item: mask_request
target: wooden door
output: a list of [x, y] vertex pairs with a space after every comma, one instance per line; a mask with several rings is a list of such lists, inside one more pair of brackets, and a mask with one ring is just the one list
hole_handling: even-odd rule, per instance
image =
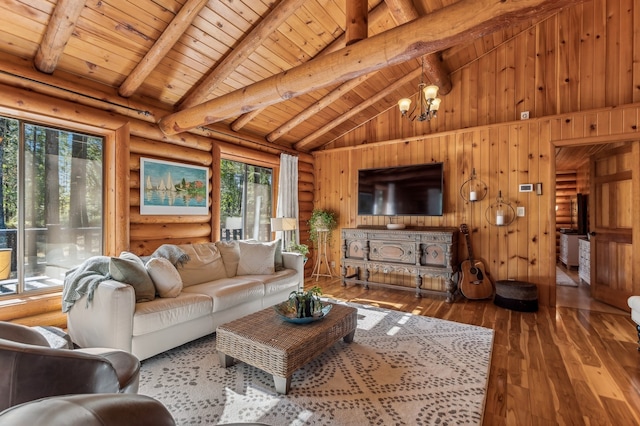
[[640, 232], [640, 223], [634, 227], [633, 213], [638, 214], [640, 203], [640, 155], [639, 142], [636, 141], [593, 155], [591, 161], [590, 231], [592, 232], [591, 243], [591, 294], [593, 298], [627, 311], [627, 298], [634, 293], [640, 295], [640, 280], [638, 276], [640, 266], [640, 250], [633, 250], [633, 242]]

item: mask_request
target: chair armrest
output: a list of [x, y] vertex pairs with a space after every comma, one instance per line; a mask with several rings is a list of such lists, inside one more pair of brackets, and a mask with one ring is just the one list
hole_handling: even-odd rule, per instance
[[284, 267], [288, 269], [293, 269], [297, 271], [298, 277], [298, 289], [302, 289], [304, 286], [304, 257], [302, 254], [295, 252], [282, 252], [283, 259], [283, 263]]
[[5, 409], [9, 406], [44, 397], [57, 395], [81, 393], [118, 393], [120, 387], [117, 374], [113, 366], [109, 360], [101, 356], [77, 352], [72, 350], [56, 349], [19, 343], [6, 340], [0, 340], [0, 362], [4, 369], [12, 373], [0, 376], [0, 386], [5, 391], [0, 397], [0, 410]]
[[37, 331], [27, 326], [19, 324], [6, 322], [0, 322], [0, 338], [26, 344], [38, 345], [39, 346], [50, 347], [49, 343], [43, 335]]
[[104, 347], [118, 349], [128, 352], [132, 351], [133, 319], [135, 308], [135, 293], [133, 287], [128, 284], [113, 280], [105, 280], [98, 285], [94, 292], [92, 301], [87, 305], [87, 295], [83, 297], [74, 303], [68, 313], [68, 331], [73, 342], [81, 347]]

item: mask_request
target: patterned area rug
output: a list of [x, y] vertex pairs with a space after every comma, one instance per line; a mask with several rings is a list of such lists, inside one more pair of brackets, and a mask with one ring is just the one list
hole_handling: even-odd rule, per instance
[[481, 425], [483, 416], [494, 332], [490, 329], [372, 307], [352, 304], [358, 308], [358, 326], [353, 343], [349, 344], [340, 341], [316, 359], [294, 373], [289, 393], [285, 395], [276, 394], [271, 376], [242, 362], [226, 369], [220, 367], [215, 347], [215, 335], [208, 336], [143, 361], [139, 393], [157, 398], [171, 411], [179, 425], [204, 425], [240, 422], [258, 422], [273, 425]]

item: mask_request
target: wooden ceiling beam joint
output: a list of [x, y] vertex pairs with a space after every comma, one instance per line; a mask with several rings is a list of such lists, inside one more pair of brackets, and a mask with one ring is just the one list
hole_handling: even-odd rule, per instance
[[346, 0], [346, 27], [345, 34], [346, 40], [345, 45], [349, 46], [368, 37], [368, 0]]
[[74, 31], [78, 19], [86, 4], [86, 0], [59, 0], [56, 5], [43, 38], [39, 46], [34, 59], [34, 66], [40, 71], [49, 74], [53, 73], [66, 46]]

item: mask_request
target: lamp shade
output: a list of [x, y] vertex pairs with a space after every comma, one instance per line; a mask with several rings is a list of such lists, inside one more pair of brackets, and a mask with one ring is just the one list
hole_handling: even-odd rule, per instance
[[398, 101], [398, 105], [400, 110], [402, 114], [405, 114], [409, 109], [411, 103], [411, 99], [407, 98], [403, 98]]
[[297, 222], [296, 218], [286, 218], [271, 218], [271, 229], [273, 232], [284, 231], [289, 231], [297, 229]]
[[437, 98], [438, 90], [439, 90], [438, 86], [434, 85], [429, 85], [424, 88], [424, 94], [426, 99], [433, 99]]
[[440, 98], [436, 98], [431, 101], [431, 108], [429, 108], [433, 111], [438, 111], [440, 106], [441, 100]]

